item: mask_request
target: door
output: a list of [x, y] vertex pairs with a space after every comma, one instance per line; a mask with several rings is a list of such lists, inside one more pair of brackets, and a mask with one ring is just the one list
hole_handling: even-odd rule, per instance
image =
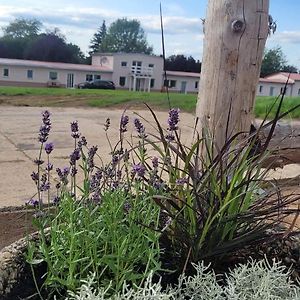
[[180, 94], [181, 93], [182, 93], [186, 94], [186, 90], [187, 82], [186, 81], [182, 81], [181, 84]]
[[67, 76], [67, 88], [74, 88], [74, 74], [72, 73], [68, 73]]

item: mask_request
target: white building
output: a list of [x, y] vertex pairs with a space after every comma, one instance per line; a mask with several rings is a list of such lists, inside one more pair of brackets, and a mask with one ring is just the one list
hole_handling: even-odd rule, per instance
[[0, 58], [0, 86], [30, 86], [39, 87], [52, 86], [72, 88], [80, 83], [97, 79], [108, 80], [113, 81], [116, 87], [125, 89], [142, 91], [161, 90], [162, 86], [163, 60], [160, 56], [137, 54], [116, 53], [110, 54], [100, 53], [93, 56], [91, 65], [73, 64], [66, 63], [48, 62], [14, 59]]
[[277, 96], [283, 93], [286, 84], [287, 82], [286, 95], [286, 96], [297, 97], [295, 96], [300, 96], [300, 74], [294, 73], [288, 74], [290, 73], [281, 72], [279, 73], [273, 74], [268, 76], [264, 78], [260, 78], [257, 90], [257, 95], [262, 96]]
[[[91, 65], [74, 64], [13, 59], [0, 58], [0, 86], [30, 86], [39, 87], [52, 86], [74, 88], [80, 83], [97, 79], [108, 80], [113, 81], [117, 89], [126, 89], [136, 91], [162, 91], [167, 85], [170, 92], [191, 93], [197, 93], [200, 79], [200, 74], [196, 73], [173, 71], [167, 71], [167, 81], [164, 80], [163, 63], [163, 58], [160, 56], [132, 53], [99, 53], [93, 55]], [[257, 91], [257, 95], [262, 96], [276, 96], [283, 92], [285, 84], [288, 81], [286, 96], [300, 96], [300, 74], [290, 74], [282, 72], [268, 76], [259, 80]]]

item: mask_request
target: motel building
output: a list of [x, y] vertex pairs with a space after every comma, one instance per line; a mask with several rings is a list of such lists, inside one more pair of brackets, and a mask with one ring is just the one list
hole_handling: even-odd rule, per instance
[[[0, 86], [19, 86], [42, 87], [53, 87], [76, 88], [79, 83], [95, 80], [106, 80], [113, 81], [117, 89], [126, 89], [132, 91], [164, 91], [167, 85], [170, 92], [185, 93], [198, 93], [200, 74], [198, 73], [171, 71], [167, 71], [167, 79], [164, 81], [163, 58], [160, 56], [132, 53], [97, 53], [92, 56], [92, 61], [91, 65], [50, 62], [14, 59], [0, 58]], [[257, 91], [257, 95], [262, 96], [277, 96], [283, 92], [286, 81], [287, 83], [286, 96], [300, 96], [300, 74], [290, 74], [282, 72], [268, 76], [259, 80]]]

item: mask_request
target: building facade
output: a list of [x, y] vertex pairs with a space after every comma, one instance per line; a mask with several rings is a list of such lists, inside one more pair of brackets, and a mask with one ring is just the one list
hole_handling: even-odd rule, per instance
[[[200, 73], [196, 73], [173, 71], [166, 71], [167, 79], [164, 79], [163, 62], [163, 58], [160, 56], [132, 53], [98, 53], [93, 55], [91, 65], [74, 64], [13, 59], [0, 58], [0, 86], [9, 86], [59, 87], [74, 88], [80, 83], [100, 79], [113, 81], [117, 89], [125, 89], [135, 91], [163, 91], [167, 86], [170, 92], [187, 93], [197, 93], [199, 87]], [[277, 96], [283, 93], [286, 84], [287, 82], [286, 96], [300, 96], [300, 74], [291, 74], [280, 72], [260, 79], [258, 84], [257, 91], [257, 96]]]
[[300, 96], [300, 74], [294, 73], [289, 73], [282, 72], [270, 75], [264, 78], [260, 78], [259, 83], [257, 89], [257, 96], [277, 96], [284, 93], [285, 85], [287, 84], [285, 94], [286, 96], [295, 97]]

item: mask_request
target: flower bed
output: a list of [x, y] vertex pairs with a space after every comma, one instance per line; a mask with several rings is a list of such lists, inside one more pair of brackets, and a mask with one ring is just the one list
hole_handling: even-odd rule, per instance
[[[51, 156], [56, 147], [49, 139], [52, 124], [49, 111], [44, 111], [39, 134], [40, 150], [35, 162], [36, 170], [30, 175], [37, 188], [36, 196], [28, 201], [27, 205], [35, 207], [35, 216], [33, 222], [39, 232], [37, 241], [28, 241], [25, 257], [32, 269], [37, 291], [40, 297], [64, 299], [68, 292], [76, 292], [93, 273], [93, 283], [96, 289], [105, 291], [106, 297], [113, 297], [121, 292], [125, 285], [129, 288], [141, 286], [151, 278], [155, 281], [160, 280], [162, 291], [169, 285], [177, 286], [182, 274], [191, 279], [195, 271], [195, 264], [211, 265], [209, 271], [224, 274], [239, 262], [246, 263], [249, 257], [261, 258], [257, 245], [261, 245], [263, 254], [268, 253], [268, 246], [292, 235], [292, 226], [274, 230], [289, 216], [298, 216], [299, 210], [289, 206], [299, 200], [295, 195], [281, 195], [275, 184], [266, 184], [264, 179], [267, 172], [260, 167], [268, 155], [267, 148], [278, 118], [269, 123], [271, 130], [264, 144], [260, 139], [260, 129], [251, 128], [250, 135], [244, 139], [244, 132], [230, 138], [222, 149], [216, 149], [208, 132], [201, 137], [195, 131], [195, 141], [190, 145], [182, 144], [180, 133], [180, 114], [178, 109], [170, 109], [166, 129], [160, 124], [154, 112], [149, 108], [155, 124], [147, 123], [153, 130], [148, 130], [143, 119], [137, 115], [133, 122], [135, 133], [128, 133], [129, 118], [124, 112], [118, 126], [119, 139], [116, 145], [110, 145], [109, 133], [111, 125], [108, 118], [103, 126], [111, 148], [111, 160], [107, 163], [102, 162], [96, 145], [90, 145], [80, 131], [77, 121], [71, 123], [71, 137], [74, 142], [74, 149], [70, 155], [67, 166], [53, 168]], [[45, 266], [47, 271], [43, 277], [43, 285], [38, 284], [42, 276], [33, 270], [39, 270]], [[278, 253], [267, 258], [282, 258]]]

